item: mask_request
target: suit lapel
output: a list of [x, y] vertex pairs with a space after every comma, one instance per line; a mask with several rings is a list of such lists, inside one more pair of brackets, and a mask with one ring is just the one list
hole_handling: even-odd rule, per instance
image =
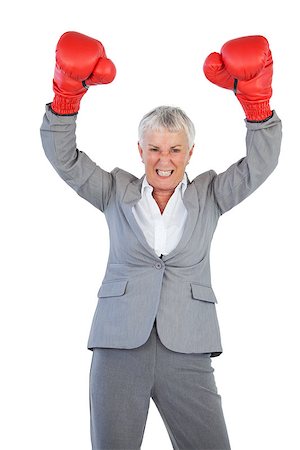
[[179, 253], [185, 248], [191, 237], [196, 225], [199, 213], [199, 201], [195, 185], [195, 183], [191, 183], [187, 175], [187, 187], [184, 193], [183, 198], [183, 202], [187, 210], [187, 216], [182, 236], [179, 242], [175, 248], [169, 253], [162, 257], [163, 261], [167, 261]]
[[[166, 261], [174, 256], [186, 246], [195, 228], [199, 211], [199, 202], [195, 184], [190, 182], [190, 181], [187, 175], [187, 187], [184, 193], [183, 202], [187, 210], [187, 218], [184, 227], [184, 231], [181, 239], [176, 247], [167, 255], [163, 256], [162, 260]], [[145, 174], [139, 179], [135, 179], [127, 185], [121, 204], [122, 209], [130, 226], [135, 233], [138, 240], [145, 248], [149, 252], [157, 258], [158, 257], [155, 251], [149, 245], [141, 229], [136, 220], [132, 211], [132, 207], [141, 199], [141, 187]]]

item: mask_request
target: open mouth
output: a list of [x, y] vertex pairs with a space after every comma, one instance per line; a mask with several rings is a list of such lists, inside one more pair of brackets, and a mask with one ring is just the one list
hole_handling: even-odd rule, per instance
[[164, 171], [157, 169], [156, 168], [156, 173], [161, 177], [167, 177], [171, 176], [174, 171], [175, 170]]

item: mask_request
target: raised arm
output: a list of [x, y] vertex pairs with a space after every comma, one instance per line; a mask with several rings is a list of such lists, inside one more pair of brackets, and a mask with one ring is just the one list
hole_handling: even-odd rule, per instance
[[110, 83], [114, 79], [116, 71], [114, 65], [106, 56], [104, 48], [100, 42], [87, 36], [74, 32], [68, 32], [63, 34], [58, 42], [56, 50], [56, 63], [53, 84], [53, 89], [55, 94], [53, 102], [47, 105], [40, 131], [43, 148], [48, 159], [61, 178], [81, 196], [103, 212], [108, 203], [113, 183], [112, 173], [104, 171], [83, 152], [78, 150], [76, 144], [76, 121], [81, 99], [91, 85]]
[[225, 172], [218, 174], [212, 171], [212, 189], [217, 203], [222, 214], [241, 202], [259, 187], [274, 170], [278, 162], [282, 136], [281, 122], [275, 111], [270, 109], [269, 103], [272, 93], [272, 84], [273, 65], [272, 56], [268, 42], [263, 36], [248, 36], [229, 41], [221, 48], [221, 53], [211, 53], [206, 59], [204, 65], [204, 73], [209, 80], [221, 87], [233, 90], [245, 112], [246, 116], [245, 120], [247, 129], [246, 142], [247, 155], [230, 166]]

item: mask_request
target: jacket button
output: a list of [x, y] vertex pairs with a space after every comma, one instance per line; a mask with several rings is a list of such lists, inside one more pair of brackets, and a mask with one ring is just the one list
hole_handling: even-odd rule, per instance
[[162, 265], [161, 263], [157, 262], [155, 265], [156, 269], [161, 269]]

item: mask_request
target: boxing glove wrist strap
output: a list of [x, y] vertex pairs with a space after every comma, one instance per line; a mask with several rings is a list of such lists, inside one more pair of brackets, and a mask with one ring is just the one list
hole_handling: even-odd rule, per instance
[[269, 100], [264, 100], [259, 102], [257, 101], [250, 101], [243, 99], [241, 99], [238, 94], [237, 97], [243, 108], [246, 115], [247, 120], [250, 121], [258, 122], [263, 121], [271, 116], [272, 116], [272, 110], [270, 109]]
[[53, 102], [51, 103], [47, 103], [46, 105], [50, 107], [51, 112], [58, 116], [74, 116], [78, 114], [78, 112], [68, 114], [62, 113], [60, 113], [53, 109], [52, 106]]
[[76, 95], [72, 96], [70, 95], [67, 97], [63, 95], [56, 93], [54, 97], [54, 99], [51, 105], [52, 110], [60, 115], [71, 115], [75, 114], [79, 111], [81, 98], [85, 94]]

